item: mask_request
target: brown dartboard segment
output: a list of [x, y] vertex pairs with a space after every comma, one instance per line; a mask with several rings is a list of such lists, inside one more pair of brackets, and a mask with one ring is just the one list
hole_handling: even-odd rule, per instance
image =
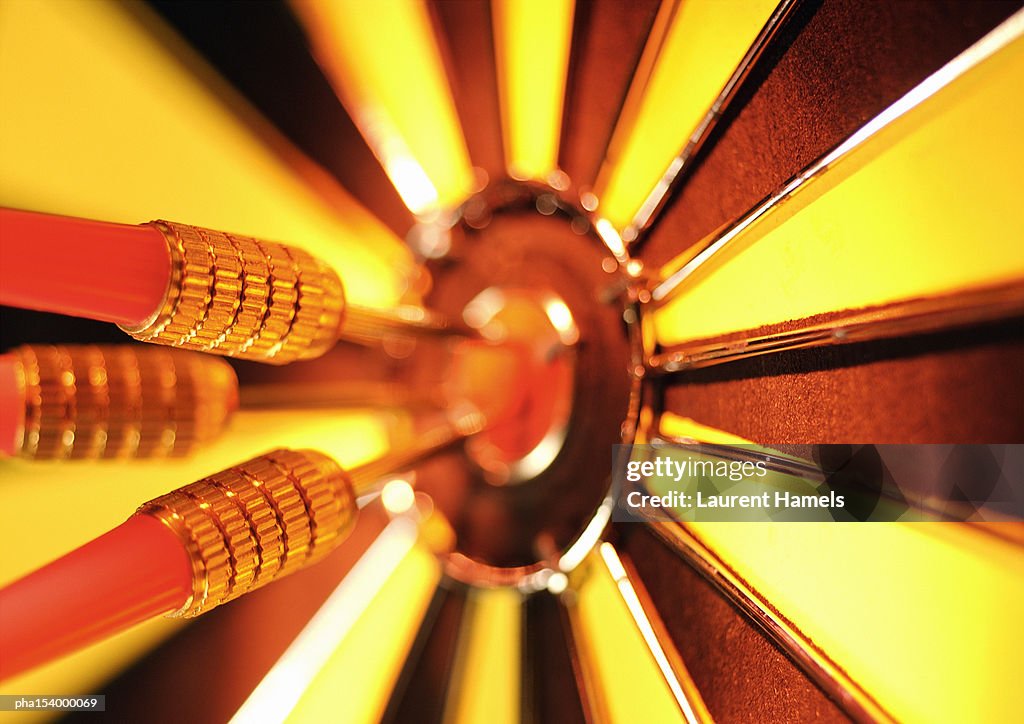
[[848, 717], [755, 625], [693, 568], [671, 551], [644, 525], [628, 523], [617, 525], [620, 549], [633, 565], [714, 720], [719, 722], [778, 721], [811, 721], [834, 722], [848, 721]]
[[896, 443], [1011, 443], [1024, 441], [1024, 387], [1019, 383], [1024, 365], [1024, 320], [1018, 318], [975, 328], [904, 338], [767, 355], [668, 377], [663, 409], [763, 444]]
[[446, 581], [439, 585], [393, 690], [387, 707], [382, 717], [382, 722], [442, 722], [456, 654], [459, 634], [466, 605], [466, 588], [454, 582]]
[[974, 2], [910, 0], [889, 3], [852, 0], [803, 1], [794, 11], [730, 104], [688, 176], [681, 183], [644, 242], [642, 256], [648, 265], [661, 265], [724, 225], [733, 222], [802, 169], [850, 136], [853, 132], [1019, 9], [1020, 2]]
[[440, 0], [431, 0], [428, 4], [434, 24], [448, 79], [472, 163], [485, 170], [491, 179], [499, 179], [505, 176], [505, 169], [491, 12], [489, 2], [447, 2]]
[[625, 98], [660, 4], [657, 0], [634, 0], [628, 3], [617, 0], [595, 0], [576, 4], [569, 75], [567, 83], [560, 150], [560, 164], [578, 188], [589, 186], [594, 182]]
[[588, 711], [580, 672], [568, 617], [565, 607], [557, 598], [546, 591], [541, 591], [529, 597], [524, 605], [525, 623], [523, 634], [524, 690], [524, 720], [536, 722], [586, 722], [592, 720], [592, 714]]

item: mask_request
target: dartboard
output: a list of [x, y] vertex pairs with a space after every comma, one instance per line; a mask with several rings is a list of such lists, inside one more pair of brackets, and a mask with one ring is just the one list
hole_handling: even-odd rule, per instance
[[[16, 671], [0, 694], [80, 701], [101, 695], [103, 713], [63, 709], [64, 717], [156, 722], [371, 721], [1010, 721], [1020, 717], [1024, 538], [1019, 520], [1000, 519], [984, 501], [1021, 501], [1009, 450], [1024, 440], [1024, 232], [1021, 213], [1024, 122], [1024, 13], [1017, 2], [807, 0], [313, 0], [204, 3], [10, 0], [0, 5], [0, 236], [4, 236], [1, 376], [4, 380], [0, 512], [0, 615], [14, 631], [0, 653]], [[883, 446], [928, 446], [934, 466], [899, 479], [911, 490], [941, 478], [952, 492], [929, 507], [959, 512], [943, 521], [733, 522], [624, 514], [613, 484], [613, 450], [696, 444], [734, 461], [774, 450], [802, 460], [829, 448], [896, 478]], [[159, 305], [152, 315], [115, 315], [145, 291], [143, 244], [155, 244]], [[185, 547], [175, 560], [128, 538], [102, 538], [126, 521]], [[183, 560], [187, 601], [144, 599]], [[75, 576], [45, 566], [79, 549]], [[17, 721], [61, 715], [42, 706]]]

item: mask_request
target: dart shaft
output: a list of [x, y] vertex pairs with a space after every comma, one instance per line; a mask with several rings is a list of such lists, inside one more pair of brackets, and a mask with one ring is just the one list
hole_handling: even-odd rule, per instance
[[349, 474], [358, 497], [373, 491], [374, 486], [386, 475], [412, 468], [417, 464], [459, 443], [464, 439], [485, 429], [488, 423], [487, 419], [475, 409], [468, 409], [463, 412], [450, 415], [447, 421], [420, 434], [412, 445], [400, 450], [394, 451], [383, 457], [352, 469]]
[[247, 409], [315, 409], [330, 408], [383, 409], [399, 409], [410, 411], [441, 409], [445, 404], [445, 399], [439, 391], [421, 390], [399, 382], [363, 380], [344, 380], [339, 382], [332, 381], [268, 383], [246, 385], [239, 389], [241, 406]]
[[350, 305], [342, 319], [338, 332], [339, 337], [348, 341], [364, 344], [372, 344], [391, 337], [451, 337], [476, 338], [479, 334], [468, 326], [438, 313], [413, 306], [404, 306], [391, 310], [382, 310]]
[[125, 325], [135, 325], [147, 318], [163, 299], [171, 274], [171, 262], [163, 235], [154, 227], [110, 223], [0, 208], [0, 304], [95, 319]]
[[17, 455], [22, 448], [24, 437], [25, 402], [23, 378], [19, 362], [13, 354], [0, 355], [0, 457]]
[[136, 515], [123, 524], [47, 566], [5, 587], [0, 593], [3, 614], [0, 619], [0, 679], [4, 679], [111, 635], [150, 618], [175, 611], [192, 593], [192, 564], [178, 539], [155, 519]]

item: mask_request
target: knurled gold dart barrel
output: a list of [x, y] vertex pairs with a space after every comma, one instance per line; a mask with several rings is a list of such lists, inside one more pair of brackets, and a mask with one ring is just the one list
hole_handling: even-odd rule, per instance
[[357, 517], [359, 499], [374, 491], [384, 476], [405, 470], [484, 428], [484, 416], [471, 410], [420, 436], [414, 446], [394, 451], [373, 462], [345, 471], [330, 457], [314, 450], [274, 450], [145, 503], [136, 514], [156, 517], [175, 533], [188, 553], [193, 573], [192, 596], [175, 615], [192, 617], [323, 558], [349, 535]]
[[23, 345], [3, 356], [14, 377], [13, 401], [2, 414], [18, 418], [11, 424], [13, 445], [5, 441], [5, 452], [33, 460], [184, 456], [222, 433], [238, 405], [238, 382], [232, 369], [225, 361], [184, 351], [131, 345]]
[[351, 478], [332, 459], [316, 451], [279, 449], [232, 467], [150, 501], [139, 508], [137, 515], [152, 516], [164, 524], [180, 539], [192, 565], [192, 592], [175, 615], [192, 617], [253, 590], [322, 558], [348, 535], [357, 516], [356, 493]]
[[455, 324], [435, 313], [415, 307], [401, 307], [392, 311], [374, 310], [347, 304], [339, 275], [317, 258], [300, 249], [286, 245], [169, 221], [156, 221], [150, 224], [164, 234], [171, 260], [170, 280], [161, 307], [139, 325], [121, 327], [137, 340], [277, 364], [322, 356], [339, 338], [367, 344], [393, 336], [473, 335], [469, 329]]

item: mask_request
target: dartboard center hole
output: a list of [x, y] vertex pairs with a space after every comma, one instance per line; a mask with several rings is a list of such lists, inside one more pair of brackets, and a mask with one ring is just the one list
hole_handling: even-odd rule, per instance
[[466, 448], [468, 456], [481, 470], [486, 481], [493, 485], [519, 484], [533, 479], [550, 466], [561, 450], [572, 410], [575, 389], [576, 347], [580, 333], [570, 309], [557, 294], [541, 290], [489, 287], [475, 296], [461, 312], [466, 323], [480, 333], [482, 340], [463, 343], [455, 352], [447, 384], [449, 398], [469, 400], [487, 415], [490, 424], [487, 430], [470, 440]]

